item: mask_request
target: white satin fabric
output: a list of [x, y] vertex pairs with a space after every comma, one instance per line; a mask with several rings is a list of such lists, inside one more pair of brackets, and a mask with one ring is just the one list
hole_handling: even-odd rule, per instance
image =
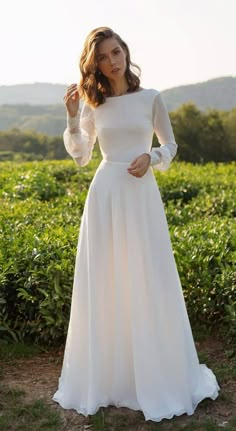
[[[159, 92], [151, 89], [143, 89], [138, 92], [116, 97], [108, 97], [105, 104], [93, 109], [86, 104], [76, 118], [68, 118], [68, 126], [64, 133], [64, 140], [67, 151], [81, 167], [87, 164], [91, 158], [94, 144], [97, 135], [103, 158], [96, 171], [89, 188], [82, 217], [78, 242], [70, 316], [62, 369], [58, 387], [52, 399], [68, 410], [72, 408], [86, 416], [96, 413], [100, 406], [114, 405], [142, 411], [146, 420], [158, 421], [185, 413], [192, 415], [200, 401], [208, 397], [215, 401], [220, 389], [215, 376], [207, 365], [199, 363], [181, 286], [173, 254], [164, 208], [152, 168], [163, 170], [167, 169], [176, 151], [176, 145], [168, 114]], [[134, 158], [145, 152], [150, 153], [153, 131], [157, 134], [161, 145], [158, 150], [158, 159], [140, 179], [128, 173], [127, 167]]]
[[[138, 110], [138, 118], [141, 124], [137, 120], [137, 116], [133, 122], [133, 126], [137, 133], [140, 128], [144, 126], [143, 119], [143, 115], [148, 114], [149, 125], [144, 132], [148, 132], [146, 138], [146, 151], [142, 151], [142, 143], [143, 135], [138, 136], [141, 144], [140, 151], [149, 153], [151, 157], [151, 165], [155, 169], [162, 171], [167, 170], [177, 151], [177, 146], [166, 107], [160, 93], [156, 90], [139, 90], [138, 93], [142, 93], [142, 98]], [[94, 143], [98, 134], [100, 144], [104, 159], [108, 159], [111, 155], [108, 150], [106, 155], [106, 148], [103, 149], [103, 136], [99, 132], [98, 123], [99, 117], [95, 127], [96, 116], [99, 116], [99, 107], [95, 111], [88, 105], [84, 104], [81, 112], [79, 111], [76, 117], [70, 117], [67, 113], [67, 127], [64, 133], [64, 141], [66, 149], [79, 165], [84, 166], [91, 160]], [[120, 104], [120, 98], [125, 96], [125, 104], [135, 113], [135, 109], [131, 96], [137, 98], [137, 93], [133, 93], [122, 96], [107, 98], [107, 105], [110, 99], [119, 99], [117, 103]], [[138, 151], [138, 145], [134, 148], [136, 142], [137, 136], [126, 135], [126, 140], [132, 138], [127, 142], [130, 149]], [[150, 132], [152, 136], [154, 131], [159, 139], [160, 147], [151, 147]], [[109, 117], [112, 122], [108, 128], [113, 132], [113, 122], [119, 120], [114, 112], [115, 118]], [[131, 123], [126, 125], [126, 131], [132, 127], [130, 115], [133, 115], [128, 113], [127, 121]], [[121, 118], [126, 114], [121, 108], [118, 114]], [[147, 98], [150, 98], [148, 107], [145, 104]], [[121, 156], [125, 160], [127, 154], [123, 153]], [[114, 153], [116, 160], [118, 156]], [[136, 141], [132, 144], [132, 139]]]

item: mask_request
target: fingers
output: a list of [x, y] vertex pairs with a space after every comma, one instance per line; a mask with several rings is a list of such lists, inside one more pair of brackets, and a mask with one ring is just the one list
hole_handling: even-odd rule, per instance
[[149, 165], [147, 165], [146, 160], [147, 160], [146, 157], [144, 159], [143, 155], [134, 159], [127, 169], [130, 174], [137, 177], [141, 177], [145, 174], [147, 170]]
[[64, 96], [63, 98], [65, 102], [70, 98], [72, 97], [76, 94], [77, 90], [73, 89], [69, 90], [68, 90]]
[[68, 90], [72, 88], [77, 88], [77, 83], [75, 83], [71, 84], [71, 85], [67, 87], [67, 91]]
[[135, 171], [129, 171], [130, 174], [137, 177], [142, 177], [145, 173], [147, 171], [141, 170], [143, 171], [137, 170]]
[[138, 158], [135, 158], [131, 163], [129, 166], [129, 167], [133, 167], [136, 163], [138, 160]]
[[129, 165], [128, 170], [131, 173], [139, 171], [142, 166], [142, 163], [136, 159]]
[[128, 168], [128, 172], [133, 175], [136, 176], [143, 176], [143, 175], [146, 171], [143, 166], [137, 166], [133, 168]]
[[137, 170], [141, 170], [139, 169], [143, 167], [143, 165], [142, 160], [141, 160], [137, 158], [138, 159], [134, 159], [130, 165], [129, 164], [128, 170], [133, 172], [133, 171]]
[[73, 97], [77, 92], [78, 94], [78, 88], [76, 83], [74, 83], [67, 87], [67, 90], [63, 98], [63, 99], [65, 103], [66, 104], [70, 97], [74, 98]]

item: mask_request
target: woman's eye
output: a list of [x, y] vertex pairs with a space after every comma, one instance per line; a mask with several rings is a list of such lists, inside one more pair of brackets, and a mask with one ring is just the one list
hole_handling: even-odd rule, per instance
[[119, 49], [118, 51], [115, 51], [115, 55], [119, 54], [120, 53]]
[[100, 58], [99, 56], [99, 61], [102, 60], [106, 59], [105, 58], [105, 56], [101, 56]]

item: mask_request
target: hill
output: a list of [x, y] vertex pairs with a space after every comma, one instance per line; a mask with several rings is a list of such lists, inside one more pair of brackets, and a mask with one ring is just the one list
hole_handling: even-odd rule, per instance
[[66, 112], [64, 104], [46, 105], [38, 105], [34, 106], [25, 104], [27, 105], [6, 105], [0, 106], [0, 130], [6, 130], [16, 128], [23, 130], [34, 130], [38, 132], [45, 133], [51, 136], [61, 135], [65, 129], [66, 125]]
[[[5, 130], [13, 128], [18, 128], [23, 130], [28, 129], [35, 130], [53, 136], [62, 134], [66, 125], [66, 117], [65, 108], [63, 104], [63, 97], [67, 86], [62, 84], [40, 83], [27, 84], [8, 86], [0, 86], [0, 130]], [[209, 108], [214, 108], [220, 110], [230, 110], [236, 106], [236, 77], [223, 77], [196, 84], [176, 87], [162, 91], [163, 97], [167, 105], [168, 111], [174, 111], [184, 103], [191, 101], [201, 110], [205, 110]]]
[[67, 86], [62, 84], [42, 83], [34, 83], [32, 84], [26, 84], [8, 85], [0, 86], [0, 105], [8, 104], [9, 105], [20, 105], [24, 104], [37, 105], [50, 105], [63, 103], [63, 96], [66, 90]]
[[236, 107], [236, 77], [222, 77], [191, 85], [180, 86], [168, 89], [162, 92], [163, 97], [165, 100], [169, 111], [175, 111], [182, 103], [192, 102], [201, 110], [205, 110], [209, 108], [213, 108], [219, 110], [230, 110]]

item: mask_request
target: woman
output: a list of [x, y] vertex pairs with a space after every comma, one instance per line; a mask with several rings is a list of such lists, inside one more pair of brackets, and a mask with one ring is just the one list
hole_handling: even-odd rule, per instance
[[[142, 411], [146, 420], [158, 421], [185, 413], [192, 415], [198, 403], [206, 397], [216, 399], [220, 388], [212, 371], [204, 364], [199, 364], [180, 282], [172, 250], [165, 213], [153, 169], [166, 170], [176, 153], [177, 148], [168, 113], [158, 90], [141, 88], [139, 78], [132, 70], [129, 49], [125, 42], [108, 27], [94, 29], [87, 37], [80, 61], [81, 79], [79, 87], [75, 84], [69, 86], [64, 97], [67, 113], [67, 128], [64, 133], [64, 141], [67, 151], [80, 166], [85, 166], [90, 160], [97, 135], [103, 159], [97, 169], [88, 191], [81, 222], [75, 269], [70, 318], [59, 387], [52, 398], [65, 408], [73, 408], [84, 415], [95, 414], [100, 406], [121, 406]], [[153, 132], [158, 136], [160, 147], [151, 149]], [[84, 99], [83, 109], [79, 111], [79, 97]]]

